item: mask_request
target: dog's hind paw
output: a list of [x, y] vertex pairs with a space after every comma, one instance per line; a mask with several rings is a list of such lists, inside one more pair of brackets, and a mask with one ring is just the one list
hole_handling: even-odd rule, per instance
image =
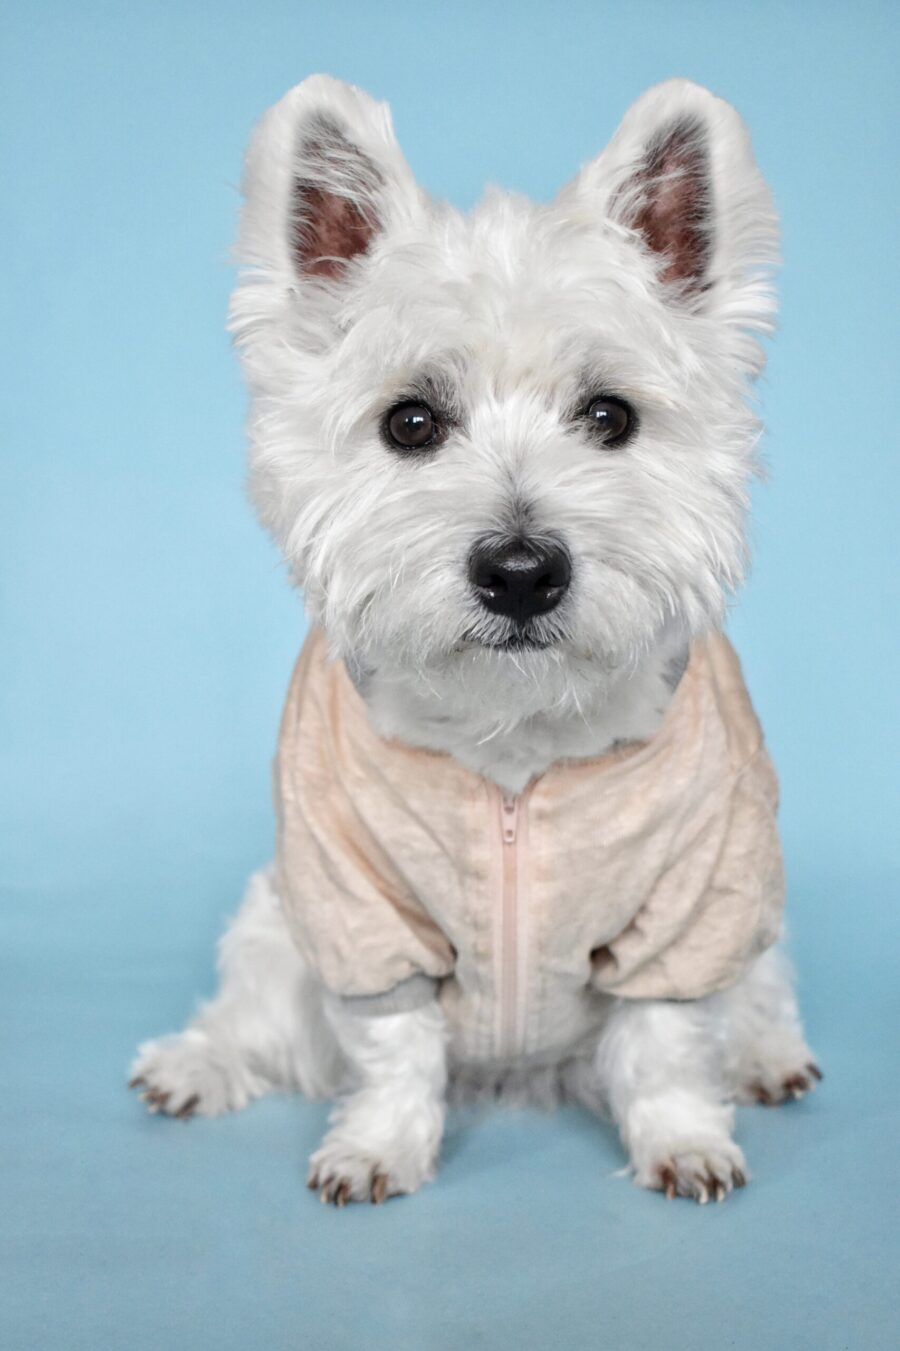
[[741, 1077], [736, 1096], [739, 1102], [775, 1106], [788, 1101], [801, 1099], [814, 1090], [824, 1076], [808, 1048], [803, 1047], [802, 1052], [792, 1055], [756, 1055]]
[[130, 1069], [129, 1087], [136, 1090], [149, 1111], [183, 1119], [196, 1115], [212, 1117], [243, 1107], [263, 1090], [263, 1085], [239, 1060], [230, 1061], [201, 1029], [190, 1028], [183, 1032], [144, 1043]]

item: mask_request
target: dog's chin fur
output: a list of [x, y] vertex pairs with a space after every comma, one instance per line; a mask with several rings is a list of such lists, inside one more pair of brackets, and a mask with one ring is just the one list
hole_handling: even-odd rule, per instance
[[[759, 430], [749, 394], [774, 317], [775, 214], [739, 115], [709, 92], [677, 79], [647, 92], [632, 108], [610, 144], [548, 205], [493, 190], [468, 217], [420, 190], [397, 146], [387, 109], [348, 85], [317, 75], [290, 92], [261, 122], [248, 154], [232, 325], [250, 391], [250, 485], [257, 507], [336, 658], [343, 660], [381, 734], [446, 752], [514, 794], [551, 763], [650, 738], [659, 726], [692, 639], [718, 624], [745, 568], [745, 516]], [[454, 1065], [440, 1006], [365, 1018], [326, 996], [291, 941], [270, 873], [257, 875], [221, 949], [222, 990], [181, 1035], [143, 1046], [133, 1072], [153, 1111], [219, 1113], [284, 1084], [314, 1095], [342, 1095], [327, 1138], [312, 1159], [310, 1181], [338, 1204], [414, 1190], [435, 1171], [449, 1075], [459, 1084], [567, 1093], [613, 1114], [639, 1184], [705, 1200], [742, 1184], [747, 1168], [730, 1135], [733, 1099], [796, 1097], [815, 1082], [783, 959], [770, 952], [729, 993], [694, 1002], [613, 1001], [592, 1044], [570, 1047], [550, 1067]], [[469, 553], [482, 540], [560, 542], [571, 560], [571, 584], [557, 607], [521, 631], [482, 608], [467, 576]], [[400, 451], [387, 434], [389, 409], [404, 401], [430, 404], [440, 433], [423, 452]], [[600, 442], [585, 410], [600, 395], [624, 401], [635, 413], [628, 441]]]
[[373, 725], [382, 735], [453, 755], [459, 762], [495, 781], [505, 790], [516, 793], [557, 759], [598, 756], [618, 743], [648, 740], [659, 727], [685, 657], [686, 638], [675, 630], [660, 637], [653, 650], [626, 663], [575, 650], [563, 641], [543, 648], [499, 649], [469, 643], [418, 671], [388, 663], [356, 677], [357, 687], [365, 698]]

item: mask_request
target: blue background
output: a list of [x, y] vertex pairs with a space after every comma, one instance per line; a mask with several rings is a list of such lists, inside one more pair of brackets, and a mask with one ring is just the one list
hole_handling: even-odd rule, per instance
[[[4, 1351], [137, 1348], [496, 1349], [886, 1348], [897, 1345], [897, 1162], [898, 750], [898, 7], [891, 3], [518, 3], [135, 3], [3, 5], [2, 160], [2, 773], [0, 869], [3, 896], [2, 1333]], [[756, 494], [755, 571], [731, 622], [781, 772], [792, 929], [810, 1036], [828, 1076], [813, 1100], [777, 1111], [741, 1110], [738, 1127], [757, 1179], [725, 1207], [668, 1204], [613, 1175], [623, 1159], [610, 1132], [574, 1110], [453, 1119], [440, 1180], [413, 1200], [339, 1212], [320, 1207], [303, 1187], [304, 1160], [323, 1129], [325, 1107], [272, 1098], [231, 1119], [184, 1125], [146, 1116], [123, 1084], [136, 1041], [178, 1026], [213, 982], [213, 942], [271, 839], [268, 768], [281, 698], [302, 631], [302, 614], [242, 496], [244, 395], [223, 329], [241, 153], [253, 120], [295, 81], [324, 69], [390, 99], [404, 150], [426, 187], [467, 206], [490, 179], [544, 198], [605, 142], [628, 103], [653, 81], [678, 73], [715, 87], [745, 114], [784, 218], [783, 326], [763, 389], [773, 481]]]

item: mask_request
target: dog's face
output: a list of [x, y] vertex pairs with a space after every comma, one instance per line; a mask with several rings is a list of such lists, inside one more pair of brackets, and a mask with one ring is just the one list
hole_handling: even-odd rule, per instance
[[256, 502], [333, 646], [358, 669], [378, 668], [464, 683], [509, 699], [579, 703], [579, 686], [635, 663], [664, 633], [694, 634], [715, 621], [743, 570], [746, 497], [758, 428], [747, 404], [747, 385], [763, 359], [753, 334], [769, 328], [774, 308], [768, 273], [777, 239], [771, 204], [737, 113], [705, 91], [680, 80], [652, 89], [633, 107], [610, 145], [548, 206], [493, 191], [468, 217], [429, 200], [417, 187], [395, 143], [387, 110], [351, 87], [316, 76], [293, 90], [263, 119], [248, 157], [240, 256], [248, 265], [234, 294], [233, 323], [251, 389], [252, 486]]

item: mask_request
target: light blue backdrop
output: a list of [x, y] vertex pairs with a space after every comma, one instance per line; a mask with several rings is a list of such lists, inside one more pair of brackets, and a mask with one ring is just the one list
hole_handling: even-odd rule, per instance
[[[519, 1349], [882, 1348], [896, 1345], [897, 1234], [898, 676], [898, 7], [892, 3], [518, 3], [234, 3], [7, 3], [3, 6], [2, 159], [2, 727], [3, 1049], [0, 1235], [5, 1253], [0, 1342], [7, 1351], [138, 1348]], [[241, 152], [253, 120], [290, 85], [316, 69], [341, 75], [391, 100], [402, 145], [425, 185], [465, 206], [490, 179], [544, 198], [603, 143], [629, 102], [648, 84], [675, 73], [709, 84], [743, 110], [784, 217], [784, 320], [764, 388], [772, 482], [757, 494], [755, 571], [732, 623], [782, 776], [793, 935], [811, 1038], [828, 1076], [815, 1100], [776, 1112], [742, 1110], [739, 1128], [757, 1177], [746, 1193], [718, 1209], [666, 1204], [611, 1175], [623, 1160], [610, 1134], [576, 1112], [454, 1121], [439, 1182], [414, 1200], [338, 1213], [318, 1206], [302, 1186], [304, 1159], [323, 1127], [324, 1108], [272, 1099], [229, 1121], [184, 1125], [146, 1117], [124, 1090], [125, 1065], [138, 1038], [176, 1026], [212, 983], [212, 944], [250, 869], [267, 858], [271, 833], [268, 766], [284, 684], [302, 632], [301, 613], [241, 495], [243, 395], [223, 328]]]

